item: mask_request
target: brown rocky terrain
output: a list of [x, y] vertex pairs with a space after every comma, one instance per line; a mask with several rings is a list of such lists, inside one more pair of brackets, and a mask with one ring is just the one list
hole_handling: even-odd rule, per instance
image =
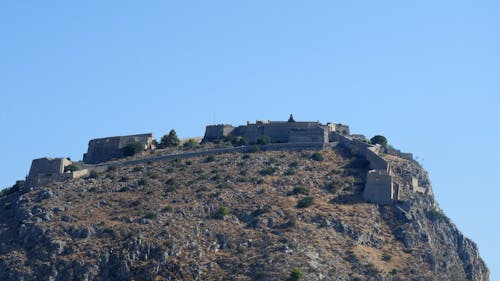
[[[249, 153], [230, 153], [179, 160], [150, 162], [133, 166], [110, 166], [106, 171], [90, 177], [27, 190], [15, 187], [4, 192], [0, 198], [0, 280], [287, 280], [294, 269], [303, 273], [303, 280], [460, 280], [482, 281], [489, 280], [487, 268], [480, 258], [475, 244], [463, 236], [438, 207], [432, 196], [402, 189], [402, 200], [391, 205], [383, 206], [363, 202], [362, 195], [367, 169], [366, 161], [341, 148], [318, 151], [273, 151]], [[426, 175], [417, 162], [388, 157], [398, 174], [408, 173]]]

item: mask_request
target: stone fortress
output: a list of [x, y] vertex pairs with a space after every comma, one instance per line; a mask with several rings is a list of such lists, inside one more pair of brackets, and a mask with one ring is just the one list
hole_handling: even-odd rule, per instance
[[[430, 185], [420, 186], [419, 181], [414, 175], [405, 175], [404, 182], [396, 182], [391, 164], [382, 155], [382, 147], [368, 143], [365, 137], [361, 135], [351, 135], [348, 125], [330, 123], [324, 124], [317, 122], [296, 122], [291, 115], [288, 121], [258, 121], [235, 127], [227, 124], [208, 125], [202, 142], [214, 142], [231, 137], [238, 137], [246, 139], [249, 145], [258, 144], [258, 139], [265, 135], [270, 143], [264, 145], [266, 150], [282, 150], [323, 149], [330, 148], [340, 145], [346, 148], [353, 154], [367, 160], [369, 167], [362, 199], [377, 204], [390, 204], [400, 198], [400, 188], [404, 187], [413, 191], [431, 195], [432, 191]], [[140, 143], [145, 151], [151, 151], [156, 149], [153, 134], [145, 134], [102, 138], [90, 140], [87, 151], [84, 155], [81, 165], [86, 169], [75, 171], [64, 169], [73, 163], [68, 158], [42, 158], [33, 160], [29, 174], [26, 181], [29, 188], [48, 184], [57, 181], [62, 181], [87, 176], [90, 170], [97, 170], [110, 161], [124, 157], [123, 148], [133, 142]], [[167, 160], [230, 152], [244, 152], [249, 150], [251, 145], [231, 148], [217, 149], [171, 155], [145, 157], [138, 159], [113, 162], [118, 165], [131, 165], [153, 161]], [[413, 160], [412, 154], [393, 149], [386, 149], [385, 153], [409, 160]]]

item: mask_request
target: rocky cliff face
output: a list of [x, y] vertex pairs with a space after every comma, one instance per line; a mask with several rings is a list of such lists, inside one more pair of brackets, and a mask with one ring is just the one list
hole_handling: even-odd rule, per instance
[[[320, 157], [312, 151], [292, 152], [262, 152], [243, 154], [236, 153], [174, 161], [153, 162], [135, 166], [113, 167], [95, 177], [41, 187], [31, 190], [4, 192], [0, 199], [0, 280], [286, 280], [294, 269], [303, 273], [305, 280], [488, 280], [488, 270], [479, 256], [476, 245], [462, 235], [452, 222], [440, 211], [432, 196], [403, 190], [404, 198], [392, 205], [380, 206], [363, 202], [362, 195], [367, 169], [366, 163], [341, 148], [320, 151]], [[407, 162], [395, 169], [425, 174], [417, 163]]]

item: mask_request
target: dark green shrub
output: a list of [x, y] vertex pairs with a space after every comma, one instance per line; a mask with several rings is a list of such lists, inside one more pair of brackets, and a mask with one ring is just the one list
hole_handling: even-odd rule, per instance
[[382, 254], [382, 260], [387, 262], [391, 260], [392, 258], [392, 257], [389, 253], [385, 252]]
[[286, 228], [291, 228], [296, 226], [297, 220], [294, 218], [292, 218], [288, 220], [285, 225]]
[[270, 175], [272, 175], [279, 169], [275, 167], [269, 167], [264, 169], [263, 169], [259, 171], [259, 174], [263, 176]]
[[287, 169], [284, 174], [287, 175], [294, 175], [296, 174], [296, 170], [292, 168], [288, 169]]
[[227, 182], [223, 182], [219, 184], [218, 183], [217, 188], [222, 189], [234, 189], [234, 186], [231, 184]]
[[157, 214], [153, 212], [151, 212], [147, 213], [144, 217], [146, 219], [155, 219], [157, 218]]
[[229, 214], [229, 208], [224, 206], [220, 206], [217, 210], [212, 216], [215, 219], [223, 219], [224, 217], [225, 216]]
[[318, 152], [316, 152], [312, 154], [311, 157], [312, 160], [321, 162], [322, 160], [323, 162], [324, 158], [322, 154]]
[[143, 170], [143, 167], [139, 166], [135, 166], [132, 170], [132, 172], [139, 172]]
[[143, 151], [144, 151], [144, 145], [138, 142], [131, 142], [121, 149], [124, 156], [132, 156]]
[[205, 161], [206, 163], [215, 161], [215, 157], [214, 155], [210, 155], [206, 157]]
[[173, 209], [171, 206], [167, 205], [163, 207], [161, 211], [164, 212], [171, 212]]
[[166, 181], [166, 191], [168, 192], [172, 192], [177, 190], [177, 184], [174, 179], [171, 178]]
[[180, 143], [180, 141], [175, 130], [172, 129], [169, 133], [168, 135], [164, 135], [161, 139], [160, 143], [158, 147], [160, 148], [171, 147], [175, 147], [179, 145]]
[[187, 149], [191, 149], [199, 145], [199, 144], [196, 140], [192, 139], [189, 139], [189, 140], [183, 143], [183, 148]]
[[265, 145], [270, 143], [271, 141], [270, 137], [266, 135], [262, 135], [257, 138], [256, 143], [260, 145]]
[[16, 181], [16, 182], [13, 186], [0, 190], [0, 197], [3, 196], [9, 195], [19, 191], [23, 190], [23, 189], [25, 185], [25, 181], [23, 180], [18, 180], [20, 181]]
[[308, 189], [306, 187], [302, 186], [296, 186], [298, 187], [294, 187], [294, 190], [293, 188], [292, 193], [296, 195], [297, 194], [306, 194], [308, 193]]
[[433, 210], [430, 210], [426, 211], [426, 214], [427, 218], [434, 222], [439, 222], [446, 221], [448, 218], [441, 212], [437, 210], [431, 209]]
[[250, 153], [255, 153], [260, 151], [260, 147], [255, 145], [252, 146], [246, 151]]
[[386, 138], [387, 137], [385, 137], [381, 135], [376, 135], [370, 139], [371, 144], [378, 144], [384, 147], [387, 147], [388, 142]]
[[159, 175], [157, 173], [153, 172], [148, 172], [147, 175], [149, 178], [154, 179], [158, 179], [159, 177]]
[[289, 279], [291, 281], [298, 281], [302, 280], [303, 276], [303, 274], [300, 268], [295, 268], [291, 271]]
[[109, 165], [107, 168], [107, 172], [111, 172], [116, 170], [118, 168], [114, 165]]
[[120, 192], [126, 192], [131, 190], [132, 189], [128, 186], [125, 186], [121, 188], [117, 191]]
[[299, 200], [296, 207], [299, 208], [304, 208], [309, 207], [314, 204], [314, 197], [309, 196], [304, 198], [300, 200]]
[[234, 142], [233, 145], [241, 146], [245, 146], [249, 144], [247, 143], [249, 143], [247, 138], [245, 137], [241, 137], [237, 139], [235, 144]]
[[99, 173], [97, 171], [93, 170], [91, 170], [89, 174], [89, 178], [97, 178], [99, 177]]
[[146, 179], [142, 178], [138, 180], [138, 185], [141, 186], [146, 186], [148, 185], [148, 181]]
[[64, 172], [72, 172], [80, 170], [80, 168], [78, 166], [74, 164], [70, 164], [70, 165], [64, 167]]

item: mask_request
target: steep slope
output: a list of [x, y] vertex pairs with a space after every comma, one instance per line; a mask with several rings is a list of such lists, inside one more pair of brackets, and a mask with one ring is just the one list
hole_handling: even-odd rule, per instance
[[[181, 160], [152, 162], [134, 166], [112, 167], [95, 177], [60, 183], [23, 192], [12, 192], [1, 197], [0, 262], [0, 280], [173, 280], [286, 280], [294, 268], [299, 268], [307, 280], [488, 280], [488, 270], [480, 258], [475, 244], [463, 236], [437, 206], [432, 197], [404, 190], [403, 200], [387, 207], [363, 202], [362, 196], [367, 168], [365, 161], [339, 148], [319, 151], [232, 153]], [[416, 163], [399, 159], [391, 159], [399, 172], [410, 169], [425, 173]]]

